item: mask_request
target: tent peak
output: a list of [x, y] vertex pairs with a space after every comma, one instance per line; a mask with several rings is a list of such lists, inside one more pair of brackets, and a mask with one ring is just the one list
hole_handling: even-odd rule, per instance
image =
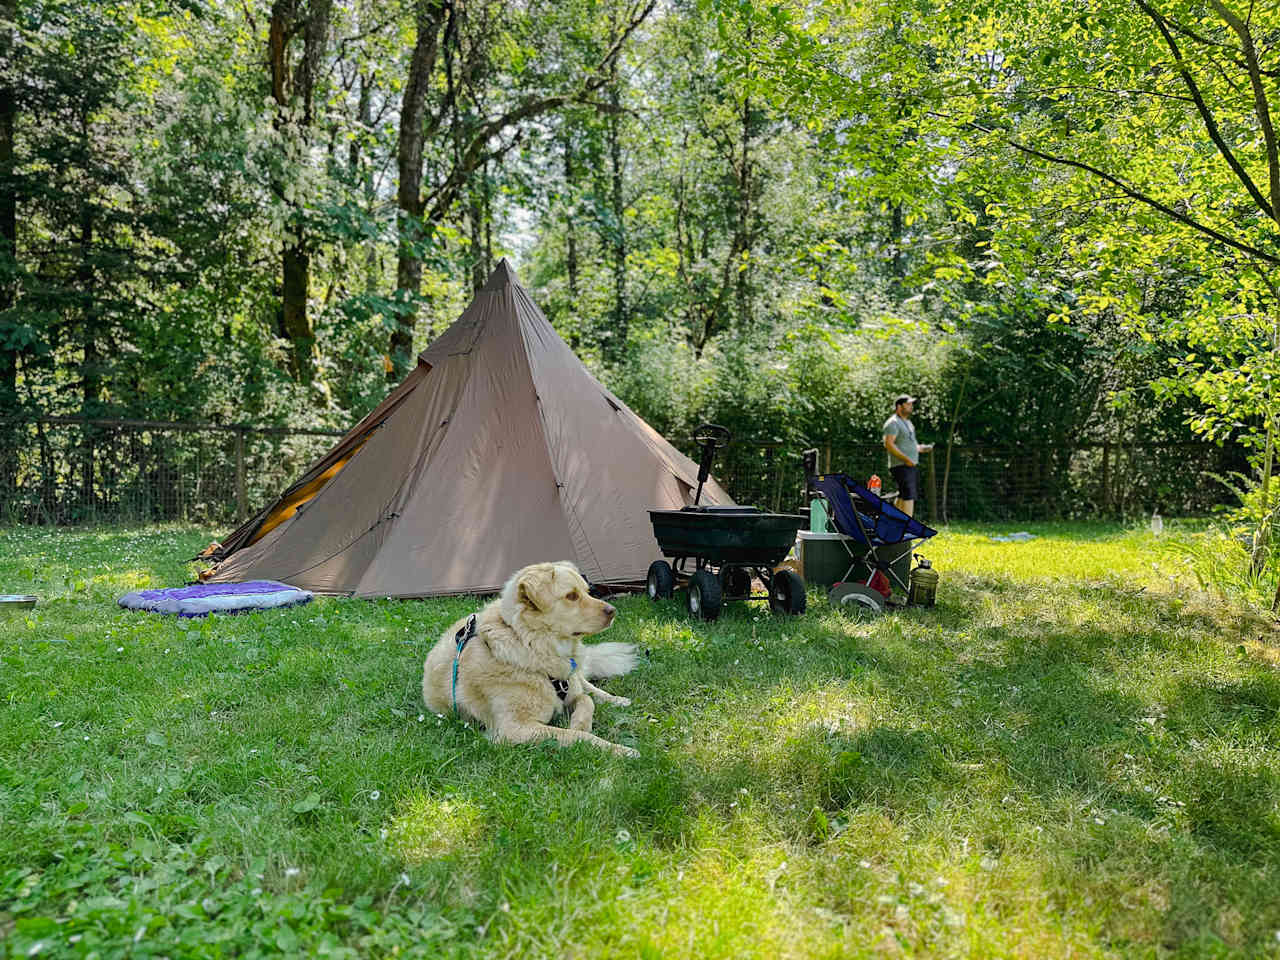
[[491, 274], [481, 292], [495, 292], [504, 288], [509, 285], [520, 286], [519, 281], [511, 264], [508, 259], [504, 257], [498, 263]]

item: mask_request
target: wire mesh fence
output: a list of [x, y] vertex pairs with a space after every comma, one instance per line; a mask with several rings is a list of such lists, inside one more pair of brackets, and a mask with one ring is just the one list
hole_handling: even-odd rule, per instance
[[[332, 446], [341, 432], [287, 428], [52, 417], [0, 425], [0, 523], [74, 524], [92, 522], [131, 523], [176, 520], [231, 524], [272, 501]], [[1212, 477], [1246, 469], [1242, 452], [1205, 443], [1111, 443], [1052, 446], [941, 446], [921, 457], [921, 492], [915, 514], [930, 521], [1134, 516], [1157, 508], [1169, 515], [1205, 514], [1222, 501], [1227, 491]], [[803, 444], [734, 442], [720, 452], [712, 472], [736, 501], [787, 512], [805, 508]], [[818, 469], [866, 478], [879, 473], [888, 494], [894, 488], [880, 444], [819, 445]], [[686, 449], [696, 461], [699, 451]]]
[[[1204, 443], [1083, 442], [1073, 445], [991, 445], [939, 446], [920, 457], [921, 492], [914, 513], [931, 521], [1093, 518], [1120, 518], [1158, 511], [1171, 516], [1205, 515], [1228, 499], [1235, 499], [1216, 478], [1249, 469], [1241, 450]], [[718, 480], [738, 502], [785, 511], [803, 510], [806, 499], [801, 445], [733, 443], [721, 453], [714, 471]], [[817, 447], [819, 471], [847, 473], [862, 481], [879, 474], [885, 493], [895, 492], [885, 453], [881, 444], [843, 444]]]
[[341, 432], [286, 428], [70, 418], [43, 418], [0, 426], [0, 522], [55, 524], [106, 522], [136, 523], [175, 520], [228, 523], [243, 517], [279, 493], [332, 445]]

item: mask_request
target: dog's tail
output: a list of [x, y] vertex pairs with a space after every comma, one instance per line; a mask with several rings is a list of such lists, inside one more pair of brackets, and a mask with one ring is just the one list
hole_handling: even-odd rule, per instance
[[636, 665], [639, 659], [637, 648], [633, 644], [620, 642], [604, 642], [590, 645], [584, 645], [581, 649], [582, 668], [588, 677], [603, 677], [620, 676], [630, 672]]

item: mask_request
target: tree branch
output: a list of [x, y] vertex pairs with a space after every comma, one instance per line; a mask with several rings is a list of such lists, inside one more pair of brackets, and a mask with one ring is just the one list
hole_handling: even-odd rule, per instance
[[[1208, 38], [1199, 34], [1169, 17], [1164, 15], [1165, 21], [1175, 30], [1192, 40], [1205, 46], [1218, 47], [1236, 53], [1235, 48], [1225, 42]], [[1280, 71], [1274, 70], [1262, 70], [1262, 75], [1270, 77], [1280, 76]], [[1233, 59], [1234, 64], [1245, 69], [1246, 63]], [[1252, 12], [1252, 3], [1251, 5], [1250, 20]]]
[[1277, 217], [1277, 212], [1263, 195], [1247, 172], [1223, 139], [1212, 113], [1207, 106], [1195, 81], [1187, 67], [1175, 40], [1169, 30], [1163, 17], [1144, 0], [1136, 0], [1137, 5], [1152, 19], [1164, 38], [1174, 58], [1176, 67], [1183, 79], [1201, 116], [1209, 136], [1229, 166], [1260, 208], [1274, 221]]
[[[1065, 84], [1039, 88], [1018, 87], [1016, 91], [1019, 95], [1037, 96], [1057, 93], [1063, 91], [1083, 90], [1112, 95], [1138, 95], [1187, 103], [1192, 102], [1191, 98], [1184, 96], [1152, 90], [1133, 88], [1109, 88], [1085, 84]], [[997, 95], [1002, 91], [988, 91]]]
[[[1001, 132], [983, 126], [973, 121], [961, 121], [961, 125], [999, 138], [1018, 151], [1045, 161], [1082, 170], [1100, 178], [1114, 186], [1127, 196], [1156, 209], [1170, 218], [1225, 245], [1265, 262], [1280, 266], [1280, 257], [1228, 236], [1135, 189], [1114, 176], [1096, 167], [1078, 160], [1056, 156], [1019, 143]], [[941, 114], [930, 112], [931, 116], [950, 121], [954, 119]]]
[[1249, 28], [1239, 17], [1219, 0], [1210, 0], [1211, 5], [1236, 33], [1240, 40], [1254, 94], [1255, 108], [1263, 133], [1267, 161], [1271, 199], [1271, 216], [1280, 224], [1280, 158], [1277, 153], [1276, 137], [1270, 115], [1267, 95], [1262, 83], [1257, 54]]
[[542, 114], [571, 102], [588, 102], [587, 97], [602, 87], [609, 78], [609, 67], [618, 56], [625, 41], [643, 22], [656, 6], [657, 0], [648, 0], [640, 12], [634, 15], [587, 77], [581, 88], [575, 92], [542, 97], [529, 97], [505, 113], [481, 126], [472, 137], [446, 180], [422, 200], [419, 209], [430, 211], [429, 220], [439, 216], [453, 204], [468, 176], [486, 160], [507, 152], [514, 143], [496, 151], [485, 150], [488, 142], [508, 127]]

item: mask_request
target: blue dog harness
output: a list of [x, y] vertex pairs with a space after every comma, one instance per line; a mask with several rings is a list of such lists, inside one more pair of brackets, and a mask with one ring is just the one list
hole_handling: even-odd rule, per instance
[[[453, 712], [458, 713], [456, 696], [460, 658], [469, 641], [476, 635], [476, 615], [472, 614], [468, 618], [464, 626], [455, 633], [456, 654], [452, 665], [451, 696]], [[548, 677], [556, 694], [563, 704], [567, 696], [569, 685], [569, 680], [560, 680], [554, 677]], [[570, 656], [570, 677], [578, 668], [576, 660]]]
[[476, 615], [472, 614], [468, 618], [464, 626], [455, 633], [456, 651], [452, 669], [452, 678], [451, 695], [453, 710], [456, 715], [457, 707], [456, 694], [459, 664], [462, 653], [467, 644], [476, 635]]
[[[555, 692], [563, 704], [566, 699], [569, 687], [569, 679], [561, 680], [554, 677], [549, 677]], [[569, 660], [571, 668], [570, 673], [570, 678], [577, 668], [576, 660], [570, 656]]]

